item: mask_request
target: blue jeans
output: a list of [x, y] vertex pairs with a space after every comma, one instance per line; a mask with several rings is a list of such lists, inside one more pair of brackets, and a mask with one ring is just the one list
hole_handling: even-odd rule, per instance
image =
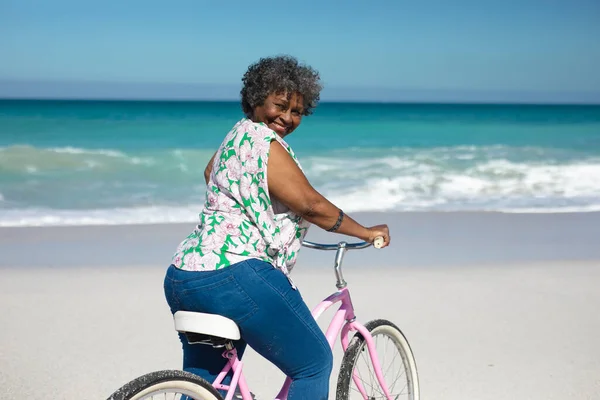
[[[239, 326], [242, 338], [234, 344], [241, 359], [247, 343], [257, 352], [278, 367], [281, 371], [292, 379], [288, 400], [328, 400], [329, 380], [333, 363], [332, 352], [323, 333], [312, 316], [298, 290], [294, 290], [285, 275], [270, 264], [256, 259], [250, 259], [216, 271], [186, 271], [170, 266], [167, 271], [164, 283], [165, 295], [172, 313], [180, 310], [202, 312], [222, 315], [235, 321]], [[183, 349], [183, 369], [201, 377], [212, 383], [227, 362], [222, 356], [223, 349], [215, 349], [210, 346], [201, 344], [189, 345], [183, 335], [179, 334]]]

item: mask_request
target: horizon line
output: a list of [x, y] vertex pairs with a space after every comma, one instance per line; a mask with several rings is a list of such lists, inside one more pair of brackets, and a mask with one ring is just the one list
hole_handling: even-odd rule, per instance
[[[16, 100], [129, 101], [165, 101], [169, 102], [212, 101], [239, 101], [239, 85], [228, 84], [121, 82], [97, 81], [25, 80], [12, 80], [0, 79], [0, 99]], [[321, 103], [385, 103], [492, 104], [586, 104], [595, 105], [600, 104], [600, 92], [557, 92], [549, 92], [526, 90], [499, 90], [495, 89], [485, 90], [463, 89], [434, 89], [346, 86], [326, 86], [321, 93]]]
[[[373, 104], [394, 105], [472, 105], [491, 106], [495, 105], [518, 106], [587, 106], [596, 107], [600, 106], [600, 101], [595, 102], [559, 101], [529, 101], [525, 100], [521, 101], [511, 100], [500, 101], [488, 100], [448, 100], [444, 101], [440, 100], [374, 100], [338, 99], [333, 100], [321, 100], [318, 104], [360, 104], [369, 105]], [[95, 102], [120, 102], [125, 103], [129, 102], [152, 103], [238, 103], [240, 99], [178, 98], [109, 98], [65, 97], [5, 97], [0, 95], [0, 102], [11, 101], [36, 102], [86, 102], [90, 103]]]

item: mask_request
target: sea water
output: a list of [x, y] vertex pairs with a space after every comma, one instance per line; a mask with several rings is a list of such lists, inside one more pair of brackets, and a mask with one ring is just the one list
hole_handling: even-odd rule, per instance
[[[366, 211], [435, 211], [576, 212], [600, 210], [600, 106], [558, 105], [507, 105], [323, 103], [286, 139], [296, 153], [309, 180], [317, 190], [347, 212]], [[196, 221], [204, 201], [205, 187], [203, 172], [207, 162], [231, 127], [243, 116], [238, 102], [54, 101], [0, 100], [0, 226], [19, 226], [191, 222]]]

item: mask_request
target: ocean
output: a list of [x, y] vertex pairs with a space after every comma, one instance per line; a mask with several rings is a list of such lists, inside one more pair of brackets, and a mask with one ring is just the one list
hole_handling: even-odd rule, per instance
[[[313, 186], [346, 212], [369, 211], [430, 211], [579, 212], [600, 210], [600, 106], [558, 105], [507, 105], [322, 103], [287, 140], [292, 146]], [[237, 102], [60, 101], [0, 100], [0, 226], [140, 224], [196, 221], [204, 200], [203, 168], [231, 127], [243, 116]]]

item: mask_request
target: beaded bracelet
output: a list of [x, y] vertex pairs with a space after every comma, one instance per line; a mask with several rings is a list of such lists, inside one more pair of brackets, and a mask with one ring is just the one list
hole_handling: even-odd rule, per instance
[[333, 232], [337, 231], [337, 230], [341, 224], [344, 214], [342, 210], [341, 211], [340, 209], [338, 218], [335, 224], [332, 228], [326, 230], [329, 232]]

